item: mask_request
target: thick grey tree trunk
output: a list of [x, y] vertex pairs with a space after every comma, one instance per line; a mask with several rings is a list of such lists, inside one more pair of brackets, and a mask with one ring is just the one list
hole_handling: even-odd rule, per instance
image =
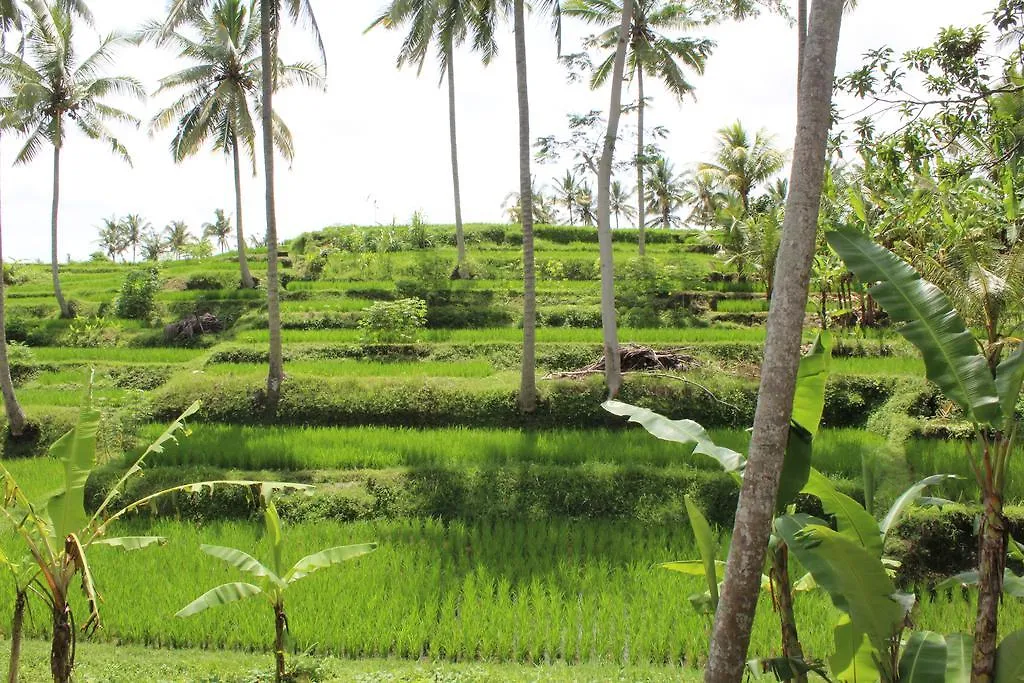
[[515, 57], [516, 61], [519, 128], [520, 208], [523, 236], [524, 303], [522, 369], [519, 401], [521, 410], [531, 414], [536, 408], [536, 360], [535, 353], [536, 331], [536, 288], [534, 254], [532, 177], [531, 172], [531, 147], [525, 34], [525, 17], [524, 0], [514, 0]]
[[66, 318], [72, 317], [70, 308], [63, 295], [60, 283], [59, 273], [58, 230], [60, 185], [60, 135], [57, 135], [58, 141], [54, 146], [53, 165], [53, 179], [51, 217], [51, 273], [55, 295], [59, 305], [61, 317]]
[[233, 148], [232, 152], [234, 171], [234, 183], [236, 210], [235, 216], [237, 249], [240, 267], [241, 283], [243, 288], [250, 289], [255, 288], [255, 282], [252, 276], [248, 265], [243, 224], [243, 213], [240, 162], [237, 135], [232, 141]]
[[637, 123], [638, 127], [637, 152], [637, 183], [638, 205], [638, 252], [640, 256], [645, 256], [645, 231], [646, 213], [644, 185], [645, 170], [644, 165], [644, 118], [645, 108], [643, 76], [643, 68], [639, 64], [636, 69], [636, 74], [638, 89], [638, 96]]
[[601, 301], [606, 383], [610, 398], [616, 397], [622, 385], [621, 365], [616, 320], [613, 244], [611, 230], [611, 184], [615, 142], [618, 135], [618, 126], [621, 114], [621, 98], [627, 46], [634, 5], [633, 1], [623, 2], [622, 18], [613, 69], [607, 131], [598, 170], [598, 230], [601, 270]]
[[831, 98], [844, 0], [816, 0], [813, 6], [798, 101], [798, 117], [792, 173], [781, 244], [775, 270], [782, 275], [776, 283], [770, 314], [752, 439], [737, 512], [723, 590], [716, 616], [705, 680], [711, 683], [738, 683], [742, 680], [787, 440], [800, 354], [800, 346], [809, 288], [811, 263], [814, 255], [830, 118]]
[[802, 76], [802, 66], [805, 54], [808, 27], [807, 23], [808, 19], [808, 0], [797, 0], [797, 7], [798, 56], [797, 83], [799, 88]]
[[2, 395], [7, 418], [8, 430], [11, 436], [17, 437], [23, 434], [27, 421], [26, 416], [16, 397], [11, 374], [9, 358], [7, 349], [6, 324], [5, 284], [3, 277], [2, 225], [0, 227], [0, 391]]
[[274, 70], [273, 66], [276, 56], [272, 32], [276, 27], [271, 25], [275, 0], [260, 0], [262, 16], [261, 38], [262, 60], [262, 124], [266, 193], [266, 214], [268, 259], [267, 282], [267, 296], [269, 339], [269, 369], [267, 383], [267, 406], [270, 411], [276, 411], [284, 378], [279, 295], [278, 248], [274, 181], [273, 106]]
[[452, 175], [453, 179], [453, 195], [454, 199], [458, 273], [460, 277], [465, 275], [466, 249], [461, 204], [461, 193], [458, 158], [455, 80], [454, 53], [453, 48], [449, 43], [448, 48], [447, 79], [448, 85], [450, 142]]

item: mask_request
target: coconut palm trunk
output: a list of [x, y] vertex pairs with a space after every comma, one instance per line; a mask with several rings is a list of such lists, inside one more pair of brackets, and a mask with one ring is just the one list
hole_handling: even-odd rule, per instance
[[[7, 347], [6, 328], [6, 318], [5, 285], [3, 278], [2, 226], [0, 226], [0, 390], [3, 398], [9, 432], [11, 436], [18, 437], [22, 435], [27, 423], [27, 418], [17, 399], [13, 384]], [[12, 653], [12, 662], [16, 662]], [[14, 644], [12, 635], [12, 650]]]
[[447, 73], [448, 89], [449, 119], [451, 161], [453, 184], [453, 195], [454, 199], [458, 273], [460, 278], [466, 275], [465, 271], [466, 251], [461, 204], [461, 193], [458, 156], [455, 83], [454, 50], [450, 43], [448, 49]]
[[59, 272], [58, 231], [60, 184], [60, 122], [57, 122], [58, 133], [55, 137], [57, 141], [54, 145], [53, 164], [53, 179], [51, 217], [51, 268], [52, 280], [55, 294], [60, 310], [61, 317], [66, 318], [73, 317], [70, 308], [63, 295], [60, 283]]
[[524, 302], [522, 368], [519, 402], [522, 412], [531, 413], [536, 409], [536, 360], [535, 353], [536, 331], [536, 289], [533, 235], [533, 202], [531, 170], [531, 146], [525, 34], [525, 0], [514, 0], [515, 59], [516, 63], [519, 132], [520, 208], [523, 239]]
[[8, 675], [8, 683], [18, 683], [19, 679], [20, 659], [23, 634], [24, 617], [27, 605], [27, 591], [18, 587], [16, 595], [11, 628], [11, 636], [10, 655]]
[[255, 287], [255, 282], [249, 269], [247, 258], [243, 225], [243, 213], [241, 180], [240, 159], [237, 136], [233, 136], [232, 145], [232, 151], [236, 208], [236, 237], [242, 288], [251, 289]]
[[269, 367], [267, 383], [267, 406], [270, 411], [276, 411], [279, 401], [284, 374], [281, 329], [278, 260], [278, 242], [274, 178], [273, 109], [274, 63], [276, 59], [275, 38], [272, 33], [276, 28], [275, 0], [260, 0], [262, 16], [261, 27], [262, 65], [262, 117], [263, 151], [265, 175], [267, 241], [268, 257], [267, 282], [267, 301], [269, 336]]
[[598, 231], [601, 271], [601, 303], [606, 382], [610, 398], [616, 397], [622, 385], [621, 362], [617, 332], [617, 321], [616, 317], [613, 248], [611, 229], [611, 187], [614, 150], [621, 110], [622, 85], [628, 39], [634, 4], [631, 0], [623, 3], [622, 18], [612, 75], [608, 125], [598, 171]]
[[769, 317], [759, 393], [747, 467], [744, 475], [721, 599], [717, 609], [705, 680], [714, 683], [739, 683], [743, 676], [782, 467], [792, 411], [811, 268], [815, 247], [830, 118], [832, 90], [844, 0], [816, 0], [812, 9], [797, 109], [798, 120], [792, 174], [776, 271], [782, 275], [776, 283]]
[[797, 65], [798, 65], [797, 82], [799, 88], [802, 75], [802, 66], [805, 53], [807, 36], [807, 26], [808, 0], [798, 0], [797, 5], [797, 22], [798, 42]]
[[638, 221], [638, 252], [640, 256], [645, 256], [645, 226], [646, 216], [644, 174], [644, 118], [645, 108], [643, 74], [643, 67], [638, 64], [636, 68], [636, 75], [638, 90], [637, 129], [637, 155], [636, 159], [637, 173]]

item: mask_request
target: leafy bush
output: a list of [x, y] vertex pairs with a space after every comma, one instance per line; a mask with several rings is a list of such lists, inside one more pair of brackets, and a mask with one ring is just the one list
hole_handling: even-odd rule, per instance
[[30, 347], [20, 342], [9, 342], [7, 346], [7, 350], [12, 380], [17, 385], [30, 381], [34, 376], [38, 374], [38, 368], [35, 364], [35, 357]]
[[117, 329], [111, 326], [105, 318], [99, 317], [86, 317], [72, 320], [61, 340], [63, 345], [75, 348], [102, 348], [116, 346], [118, 335]]
[[126, 319], [143, 320], [148, 320], [154, 315], [156, 303], [155, 298], [160, 288], [159, 271], [155, 268], [131, 271], [124, 280], [115, 304], [115, 312], [118, 317]]
[[238, 278], [232, 274], [222, 273], [192, 273], [187, 279], [184, 286], [186, 290], [215, 290], [234, 289], [238, 287], [239, 283]]
[[364, 340], [376, 343], [412, 343], [417, 341], [419, 332], [426, 326], [427, 312], [427, 303], [421, 298], [406, 298], [391, 302], [376, 302], [364, 311], [364, 316], [359, 323], [359, 329], [363, 331]]

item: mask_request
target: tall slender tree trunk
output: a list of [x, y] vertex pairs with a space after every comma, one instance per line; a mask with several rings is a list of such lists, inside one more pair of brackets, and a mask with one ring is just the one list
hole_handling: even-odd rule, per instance
[[705, 678], [709, 683], [738, 683], [742, 680], [787, 440], [800, 354], [801, 337], [809, 291], [810, 273], [815, 246], [830, 120], [831, 98], [844, 0], [816, 0], [812, 11], [798, 104], [793, 166], [782, 237], [775, 270], [784, 275], [776, 284], [767, 326], [767, 334], [754, 427], [734, 527], [722, 597], [717, 610]]
[[65, 603], [55, 605], [53, 611], [53, 629], [51, 645], [51, 673], [55, 683], [70, 683], [74, 664], [74, 635], [72, 623], [71, 607]]
[[806, 50], [807, 32], [808, 28], [807, 24], [808, 18], [808, 0], [797, 0], [797, 20], [798, 42], [797, 65], [797, 84], [799, 89], [802, 76], [802, 66]]
[[283, 604], [274, 605], [275, 617], [275, 655], [276, 683], [282, 683], [285, 679], [286, 673], [285, 650], [285, 634], [287, 630], [287, 619]]
[[[59, 305], [61, 317], [66, 318], [72, 317], [70, 309], [63, 295], [60, 284], [59, 271], [58, 236], [59, 201], [60, 191], [60, 146], [59, 142], [54, 145], [53, 166], [53, 181], [51, 215], [51, 271], [54, 290], [57, 301]], [[59, 130], [60, 125], [58, 121], [57, 125]], [[56, 139], [60, 140], [60, 134]]]
[[598, 232], [601, 268], [601, 303], [606, 382], [610, 398], [616, 397], [622, 385], [621, 359], [617, 334], [613, 249], [611, 226], [611, 189], [613, 160], [621, 111], [621, 96], [626, 54], [634, 2], [623, 2], [622, 17], [612, 75], [608, 125], [598, 170]]
[[516, 62], [519, 130], [520, 204], [523, 240], [524, 305], [522, 367], [519, 402], [522, 412], [531, 413], [536, 409], [536, 360], [535, 353], [536, 331], [536, 285], [534, 255], [532, 178], [531, 173], [531, 144], [525, 32], [525, 0], [514, 0], [515, 58]]
[[11, 644], [8, 677], [8, 683], [19, 683], [19, 670], [24, 619], [27, 602], [27, 592], [19, 587], [16, 594], [11, 630]]
[[267, 408], [276, 413], [284, 377], [280, 312], [278, 257], [278, 238], [276, 220], [273, 131], [273, 115], [274, 63], [276, 59], [275, 37], [271, 33], [277, 30], [276, 22], [272, 25], [276, 0], [261, 0], [262, 96], [263, 101], [262, 114], [263, 151], [265, 172], [268, 264], [267, 277], [267, 300], [269, 335], [269, 369], [267, 383]]
[[3, 274], [2, 226], [0, 224], [0, 384], [7, 420], [9, 434], [14, 437], [22, 436], [27, 423], [27, 418], [17, 399], [12, 379], [7, 346], [6, 329], [6, 318], [5, 286]]
[[255, 288], [255, 282], [249, 268], [247, 259], [243, 221], [242, 191], [241, 182], [240, 159], [237, 136], [233, 136], [232, 143], [232, 149], [236, 211], [236, 237], [242, 288], [251, 289]]
[[984, 510], [979, 536], [979, 595], [975, 629], [971, 679], [972, 683], [989, 683], [994, 680], [998, 631], [998, 615], [1002, 596], [1004, 573], [1006, 565], [1008, 522], [1004, 514], [1002, 498], [997, 491], [990, 490], [985, 493]]
[[636, 160], [637, 170], [638, 218], [638, 254], [644, 257], [646, 248], [645, 243], [645, 232], [646, 214], [644, 181], [645, 171], [644, 167], [645, 163], [644, 128], [645, 100], [643, 77], [643, 68], [637, 64], [636, 71], [636, 76], [638, 88], [638, 96], [637, 123], [638, 127], [637, 140], [637, 156]]
[[447, 74], [448, 86], [450, 142], [454, 205], [455, 209], [455, 219], [458, 273], [460, 277], [465, 276], [466, 249], [461, 204], [461, 192], [458, 157], [456, 107], [456, 96], [454, 54], [453, 46], [449, 43], [447, 47], [448, 53]]
[[[770, 575], [775, 603], [779, 616], [782, 637], [783, 655], [788, 658], [803, 661], [804, 655], [798, 633], [794, 610], [794, 605], [792, 585], [789, 568], [789, 556], [788, 547], [780, 538], [778, 546], [774, 550]], [[796, 683], [806, 683], [808, 679], [806, 673], [796, 673], [793, 679]]]

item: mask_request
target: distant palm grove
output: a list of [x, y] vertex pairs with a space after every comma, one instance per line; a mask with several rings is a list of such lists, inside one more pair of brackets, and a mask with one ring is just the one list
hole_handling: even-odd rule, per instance
[[[108, 33], [92, 12], [102, 0], [0, 0], [0, 122], [5, 180], [35, 161], [53, 165], [47, 203], [31, 208], [49, 221], [49, 263], [4, 262], [0, 222], [0, 391], [4, 407], [0, 460], [0, 631], [9, 646], [8, 680], [534, 681], [811, 680], [900, 683], [1024, 681], [1024, 450], [1020, 438], [1024, 407], [1024, 0], [990, 0], [978, 26], [935, 28], [934, 42], [902, 52], [878, 44], [848, 73], [838, 68], [844, 18], [867, 9], [847, 0], [390, 0], [359, 30], [398, 36], [395, 67], [435, 72], [447, 95], [449, 157], [433, 162], [451, 176], [452, 225], [430, 225], [419, 211], [403, 225], [317, 226], [290, 240], [280, 233], [274, 166], [302, 155], [295, 141], [333, 132], [291, 129], [274, 104], [299, 88], [321, 91], [358, 65], [326, 63], [330, 26], [313, 0], [167, 0], [163, 13], [128, 33]], [[70, 155], [110, 153], [131, 165], [125, 133], [141, 128], [180, 165], [212, 153], [224, 160], [234, 206], [207, 206], [204, 224], [150, 222], [144, 211], [95, 217], [95, 251], [87, 261], [64, 259], [61, 189], [83, 181], [65, 166]], [[708, 33], [724, 24], [784, 16], [793, 32], [796, 137], [787, 141], [726, 111], [704, 159], [678, 159], [672, 131], [651, 121], [652, 90], [676, 106], [696, 99], [718, 46]], [[514, 54], [518, 157], [492, 161], [519, 170], [496, 225], [464, 221], [462, 173], [483, 174], [460, 161], [464, 59], [488, 66], [507, 43]], [[586, 83], [607, 105], [565, 114], [565, 134], [531, 129], [530, 72], [557, 62], [569, 81]], [[177, 61], [148, 93], [130, 57], [143, 44]], [[243, 216], [245, 176], [263, 181], [265, 223]], [[526, 54], [529, 16], [542, 19], [550, 53]], [[312, 60], [282, 55], [282, 34], [303, 35]], [[162, 103], [140, 119], [136, 112], [150, 95]]]

